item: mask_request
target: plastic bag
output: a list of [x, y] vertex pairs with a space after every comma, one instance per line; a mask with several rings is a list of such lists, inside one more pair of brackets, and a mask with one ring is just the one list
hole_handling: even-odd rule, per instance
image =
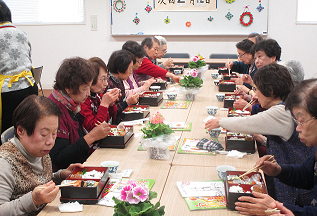
[[168, 148], [170, 147], [168, 146], [174, 145], [176, 141], [176, 137], [175, 136], [171, 134], [172, 135], [164, 135], [152, 138], [149, 138], [145, 139], [142, 137], [141, 141], [140, 141], [144, 149], [146, 149], [150, 157], [150, 158], [154, 159], [165, 160], [169, 160], [170, 156]]

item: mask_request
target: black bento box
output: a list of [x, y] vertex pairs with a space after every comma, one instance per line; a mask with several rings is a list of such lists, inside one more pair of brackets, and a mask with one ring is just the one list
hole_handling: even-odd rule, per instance
[[225, 94], [224, 104], [224, 108], [232, 108], [233, 106], [234, 101], [238, 100], [239, 99], [243, 99], [243, 95], [241, 94]]
[[165, 81], [163, 82], [156, 82], [151, 84], [151, 86], [160, 86], [160, 90], [166, 90], [167, 86], [167, 82]]
[[163, 93], [159, 91], [160, 92], [145, 92], [139, 96], [139, 105], [144, 105], [157, 106], [162, 102], [163, 98]]
[[229, 73], [222, 73], [224, 81], [225, 80], [230, 80], [232, 78], [240, 78], [236, 75], [238, 74], [232, 73], [229, 75]]
[[[76, 201], [82, 204], [96, 204], [101, 198], [102, 192], [109, 180], [109, 172], [107, 167], [86, 167], [82, 168], [76, 167], [72, 172], [66, 179], [67, 180], [84, 180], [82, 181], [92, 180], [98, 182], [98, 185], [93, 187], [78, 187], [72, 186], [64, 187], [60, 187], [61, 193], [60, 201], [63, 202], [74, 202]], [[72, 175], [83, 171], [85, 168], [87, 172], [94, 170], [105, 173], [101, 179], [83, 179], [78, 176], [73, 177]]]
[[[238, 198], [242, 196], [247, 196], [254, 197], [251, 192], [251, 187], [255, 185], [251, 184], [236, 184], [231, 181], [233, 180], [228, 180], [226, 176], [225, 180], [224, 185], [225, 183], [225, 192], [227, 204], [226, 207], [231, 210], [235, 210], [235, 202], [239, 201]], [[267, 189], [265, 184], [263, 178], [262, 174], [259, 172], [252, 172], [246, 175], [246, 176], [250, 178], [252, 176], [256, 174], [259, 174], [260, 176], [260, 181], [262, 184], [261, 186], [263, 190], [262, 192], [266, 194], [267, 194]], [[243, 188], [244, 192], [245, 193], [235, 192], [229, 192], [229, 190], [231, 186], [239, 186]], [[241, 175], [245, 173], [247, 171], [226, 171], [227, 175]]]
[[184, 65], [174, 65], [173, 67], [169, 68], [169, 71], [176, 75], [183, 74], [184, 70]]
[[225, 73], [229, 73], [228, 68], [224, 67], [218, 67], [218, 73], [221, 74]]
[[255, 151], [255, 143], [253, 135], [241, 134], [237, 135], [233, 135], [234, 133], [227, 131], [226, 136], [225, 143], [226, 141], [226, 150], [237, 150], [241, 152], [254, 153]]
[[[106, 137], [105, 138], [98, 141], [99, 143], [99, 145], [98, 146], [102, 148], [118, 148], [122, 149], [125, 148], [125, 147], [134, 135], [132, 126], [127, 126], [125, 127], [126, 132], [125, 135], [121, 136], [115, 136], [111, 133]], [[111, 128], [117, 128], [117, 126], [115, 125], [110, 125]]]
[[[129, 105], [123, 112], [123, 121], [129, 121], [133, 120], [142, 119], [148, 117], [150, 113], [148, 105]], [[145, 111], [138, 111], [134, 112], [133, 109], [135, 108], [139, 108], [146, 109]]]
[[234, 92], [234, 91], [236, 88], [236, 83], [233, 81], [227, 81], [221, 80], [218, 87], [219, 87], [219, 92]]

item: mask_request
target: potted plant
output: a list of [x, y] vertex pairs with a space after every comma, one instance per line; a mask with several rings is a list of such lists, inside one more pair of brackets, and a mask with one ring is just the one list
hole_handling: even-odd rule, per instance
[[129, 180], [127, 184], [121, 191], [120, 200], [114, 197], [112, 198], [116, 204], [114, 207], [114, 216], [143, 216], [150, 215], [161, 216], [165, 214], [164, 210], [165, 206], [160, 207], [160, 202], [158, 202], [154, 205], [149, 201], [152, 199], [157, 197], [157, 192], [149, 191], [148, 187], [143, 184], [139, 184], [134, 180]]
[[208, 64], [207, 66], [204, 60], [204, 57], [199, 54], [197, 55], [192, 57], [190, 62], [188, 63], [188, 67], [191, 69], [196, 69], [198, 73], [198, 77], [202, 79], [204, 78], [204, 72], [208, 70]]
[[151, 117], [151, 118], [148, 126], [141, 129], [144, 135], [141, 139], [141, 143], [144, 149], [146, 149], [152, 159], [164, 159], [168, 160], [169, 158], [169, 152], [168, 147], [176, 143], [176, 137], [171, 134], [175, 132], [166, 124], [164, 124], [164, 117], [158, 112]]
[[198, 77], [198, 73], [196, 69], [191, 69], [184, 75], [180, 81], [180, 86], [182, 86], [184, 88], [180, 90], [184, 92], [182, 93], [185, 93], [185, 100], [195, 100], [195, 94], [197, 94], [202, 86], [203, 82], [203, 80]]

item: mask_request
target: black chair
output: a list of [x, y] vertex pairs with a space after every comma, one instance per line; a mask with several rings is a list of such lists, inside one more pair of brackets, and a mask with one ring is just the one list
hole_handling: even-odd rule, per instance
[[[188, 58], [188, 59], [190, 58], [190, 54], [188, 53], [166, 53], [163, 58]], [[188, 66], [187, 62], [186, 64], [182, 63], [175, 63], [175, 65], [184, 65], [185, 68], [189, 67]]]
[[[209, 59], [238, 59], [238, 55], [236, 54], [211, 54], [209, 57]], [[218, 67], [224, 67], [225, 65], [226, 64], [216, 63], [210, 63], [209, 65], [209, 69], [218, 69]]]

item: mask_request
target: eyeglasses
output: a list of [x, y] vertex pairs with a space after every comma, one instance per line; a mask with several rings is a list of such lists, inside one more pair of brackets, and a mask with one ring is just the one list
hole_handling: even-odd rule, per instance
[[242, 55], [238, 55], [238, 58], [244, 57], [242, 56], [246, 54], [246, 53], [245, 51]]
[[143, 60], [143, 59], [135, 61], [140, 64], [142, 64]]
[[297, 125], [302, 125], [307, 122], [313, 119], [315, 118], [313, 117], [307, 120], [302, 122], [298, 121], [295, 117], [292, 116], [292, 117], [294, 121]]
[[107, 77], [105, 76], [104, 76], [100, 78], [97, 78], [103, 82], [107, 81]]
[[164, 53], [167, 53], [167, 50], [160, 50]]

